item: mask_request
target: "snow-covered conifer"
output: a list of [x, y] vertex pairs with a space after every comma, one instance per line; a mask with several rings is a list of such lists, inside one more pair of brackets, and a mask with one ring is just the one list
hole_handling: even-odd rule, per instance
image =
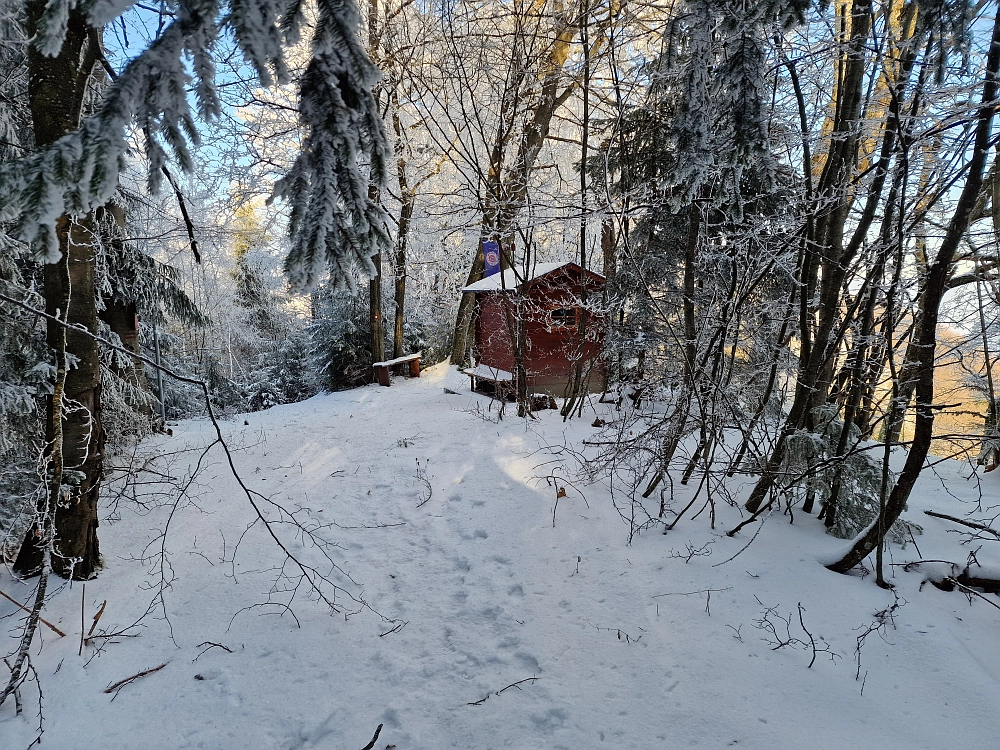
[[[86, 214], [110, 200], [127, 159], [129, 127], [138, 126], [144, 134], [150, 188], [159, 189], [168, 149], [183, 169], [192, 169], [191, 146], [198, 143], [196, 115], [211, 121], [220, 111], [212, 53], [217, 39], [229, 33], [264, 84], [285, 79], [282, 45], [298, 28], [303, 4], [289, 0], [178, 0], [167, 4], [173, 18], [145, 50], [127, 63], [106, 91], [98, 108], [77, 130], [62, 137], [43, 150], [0, 164], [0, 190], [6, 199], [0, 209], [0, 221], [15, 220], [18, 240], [35, 245], [47, 263], [60, 257], [54, 223], [63, 214]], [[290, 277], [299, 287], [315, 283], [324, 268], [330, 268], [336, 283], [351, 285], [350, 273], [368, 269], [367, 260], [387, 240], [383, 213], [367, 195], [368, 180], [383, 180], [388, 152], [381, 123], [370, 89], [379, 75], [357, 37], [358, 16], [352, 2], [319, 1], [319, 21], [312, 42], [313, 60], [301, 86], [300, 114], [306, 133], [303, 152], [276, 192], [291, 202], [293, 251], [287, 266]], [[59, 50], [66, 33], [66, 16], [77, 4], [72, 0], [53, 0], [42, 13], [37, 44], [45, 55]], [[86, 19], [95, 33], [133, 4], [116, 0], [105, 0], [90, 5]], [[187, 89], [194, 89], [197, 113], [193, 112]]]

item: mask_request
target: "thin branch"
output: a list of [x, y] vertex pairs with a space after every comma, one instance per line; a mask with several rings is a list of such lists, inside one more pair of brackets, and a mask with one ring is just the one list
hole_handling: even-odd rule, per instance
[[924, 513], [930, 516], [951, 521], [964, 526], [989, 533], [1000, 539], [1000, 532], [986, 525], [957, 518], [956, 517], [925, 509]]
[[187, 232], [191, 249], [196, 263], [201, 264], [201, 258], [197, 241], [195, 237], [195, 227], [189, 215], [184, 197], [177, 183], [166, 165], [163, 165], [161, 169], [167, 179], [173, 190], [178, 203]]
[[[30, 613], [32, 610], [0, 590], [0, 595], [17, 606], [22, 610]], [[61, 637], [65, 637], [66, 633], [61, 630], [57, 627], [39, 616], [39, 621], [41, 622]]]
[[1000, 609], [1000, 605], [985, 596], [979, 592], [963, 584], [951, 577], [947, 577], [943, 580], [950, 582], [971, 597], [973, 595], [982, 599], [991, 605], [999, 609]]
[[377, 727], [375, 731], [374, 735], [371, 740], [362, 750], [372, 750], [378, 738], [383, 727], [383, 724], [380, 723]]
[[140, 678], [159, 671], [165, 667], [170, 662], [166, 662], [158, 666], [145, 670], [121, 680], [107, 687], [103, 692], [108, 694]]

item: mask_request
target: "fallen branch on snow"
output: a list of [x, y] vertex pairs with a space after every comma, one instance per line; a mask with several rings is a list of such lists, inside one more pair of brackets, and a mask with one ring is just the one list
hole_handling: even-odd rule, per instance
[[140, 678], [159, 671], [165, 667], [170, 662], [166, 662], [158, 666], [142, 671], [129, 677], [123, 679], [111, 685], [102, 692], [108, 694]]
[[492, 695], [499, 695], [506, 690], [516, 686], [521, 691], [520, 685], [526, 682], [530, 682], [535, 681], [540, 678], [533, 676], [515, 682], [493, 693], [491, 693], [478, 701], [467, 703], [467, 705], [474, 705], [476, 706], [481, 705]]
[[929, 516], [951, 521], [967, 527], [986, 532], [1000, 539], [1000, 532], [986, 525], [962, 519], [945, 514], [925, 509], [924, 513]]
[[380, 723], [377, 727], [375, 731], [374, 735], [371, 740], [362, 750], [372, 750], [377, 740], [384, 725]]

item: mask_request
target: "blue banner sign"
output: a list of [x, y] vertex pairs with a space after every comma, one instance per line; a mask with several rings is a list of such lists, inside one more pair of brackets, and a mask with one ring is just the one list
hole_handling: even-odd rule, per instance
[[487, 277], [500, 272], [501, 268], [500, 251], [499, 244], [495, 241], [487, 240], [483, 242], [483, 249], [485, 264], [485, 275]]

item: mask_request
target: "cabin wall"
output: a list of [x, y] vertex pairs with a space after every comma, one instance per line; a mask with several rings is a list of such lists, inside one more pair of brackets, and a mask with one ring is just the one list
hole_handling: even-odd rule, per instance
[[[527, 324], [529, 387], [533, 390], [549, 392], [562, 397], [568, 387], [579, 349], [577, 325], [561, 326], [553, 322], [552, 310], [579, 307], [579, 281], [558, 277], [532, 288], [526, 323]], [[605, 364], [600, 357], [605, 333], [604, 318], [592, 312], [587, 315], [587, 333], [584, 349], [584, 371], [589, 391], [603, 392], [606, 382]], [[588, 289], [591, 298], [601, 293], [601, 289]]]
[[474, 352], [479, 362], [488, 366], [512, 372], [514, 368], [513, 348], [502, 306], [502, 295], [498, 293], [486, 293], [476, 295], [477, 308], [476, 315]]
[[[552, 320], [552, 309], [580, 307], [579, 275], [564, 273], [547, 277], [530, 286], [524, 306], [527, 346], [525, 359], [529, 392], [545, 392], [562, 397], [567, 390], [578, 349], [577, 324], [562, 326]], [[477, 293], [476, 339], [475, 352], [479, 363], [513, 372], [514, 368], [513, 347], [504, 312], [504, 305], [514, 306], [509, 292]], [[606, 385], [606, 367], [600, 355], [605, 334], [604, 317], [590, 312], [587, 321], [587, 338], [584, 349], [585, 372], [588, 390], [602, 392]], [[587, 286], [589, 298], [596, 299], [602, 292], [602, 285]]]

